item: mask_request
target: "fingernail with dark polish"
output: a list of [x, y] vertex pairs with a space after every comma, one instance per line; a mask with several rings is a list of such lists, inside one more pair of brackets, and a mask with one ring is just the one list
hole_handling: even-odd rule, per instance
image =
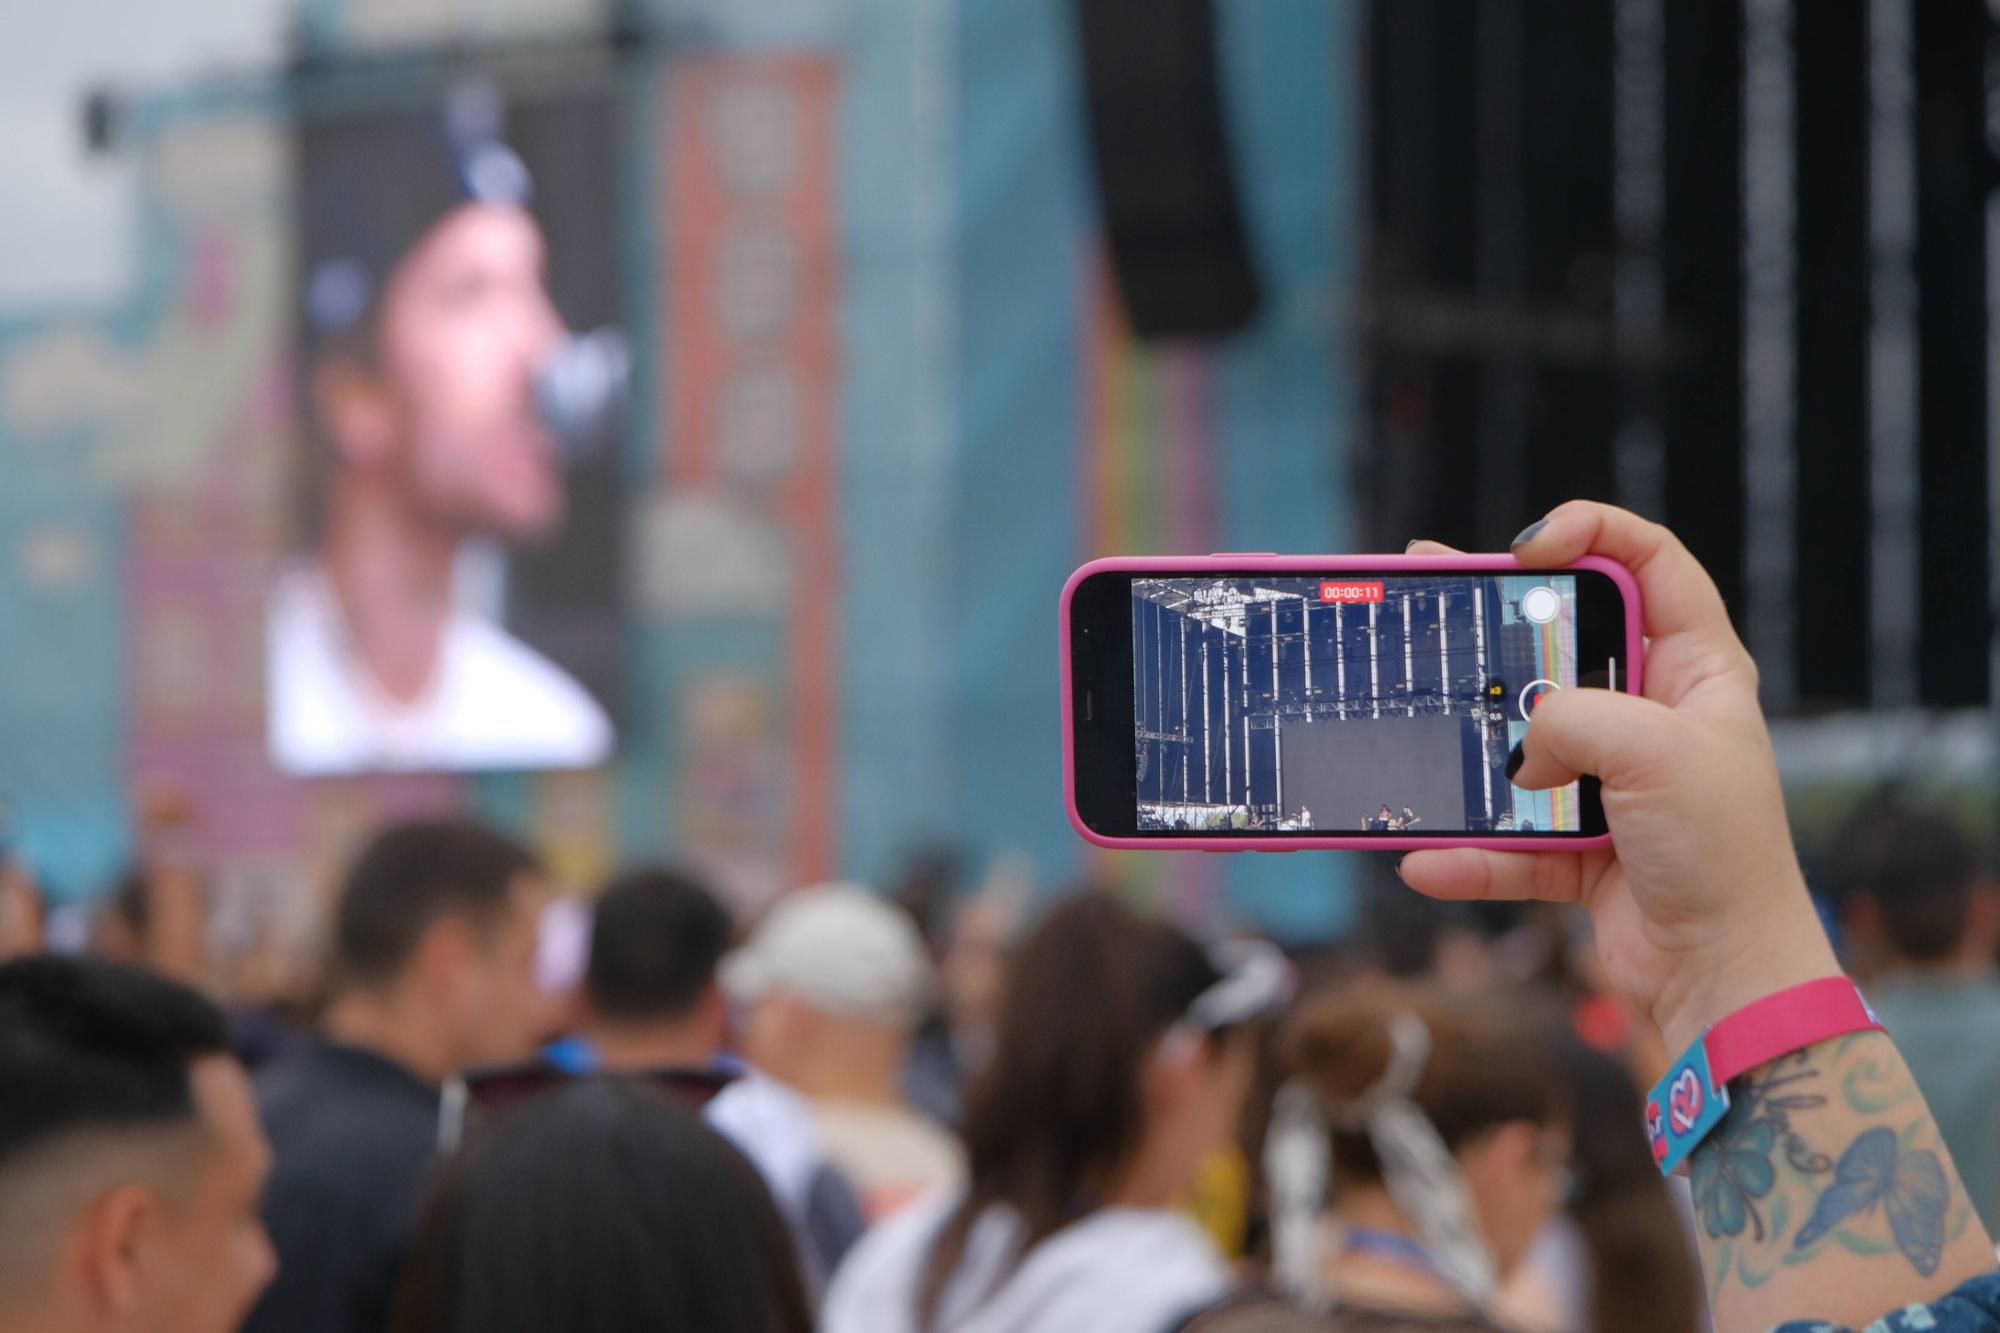
[[1516, 743], [1511, 750], [1505, 764], [1505, 776], [1511, 783], [1523, 765], [1525, 757], [1522, 743]]
[[1548, 518], [1538, 518], [1514, 535], [1514, 540], [1508, 541], [1508, 550], [1518, 550], [1533, 540], [1537, 533], [1548, 525]]
[[1403, 866], [1406, 858], [1398, 856], [1394, 867], [1395, 873], [1399, 880], [1404, 880]]
[[1510, 549], [1516, 549], [1534, 539], [1546, 526], [1548, 520], [1544, 518], [1531, 524], [1522, 530], [1510, 543]]
[[1422, 539], [1412, 539], [1406, 543], [1405, 554], [1414, 548]]

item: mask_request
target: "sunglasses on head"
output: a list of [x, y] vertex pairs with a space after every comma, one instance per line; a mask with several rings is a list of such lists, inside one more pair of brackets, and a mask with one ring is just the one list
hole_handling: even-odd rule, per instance
[[440, 1104], [438, 1146], [441, 1153], [449, 1154], [463, 1144], [467, 1130], [475, 1125], [488, 1125], [538, 1098], [585, 1077], [617, 1077], [652, 1087], [699, 1110], [736, 1079], [735, 1073], [724, 1069], [676, 1067], [615, 1073], [608, 1071], [578, 1073], [542, 1061], [475, 1071], [449, 1077], [443, 1086]]

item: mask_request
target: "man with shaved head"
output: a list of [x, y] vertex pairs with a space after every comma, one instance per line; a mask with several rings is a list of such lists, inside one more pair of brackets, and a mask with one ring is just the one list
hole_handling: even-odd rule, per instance
[[270, 1158], [246, 1075], [229, 1053], [223, 1016], [207, 1000], [174, 982], [106, 961], [35, 956], [0, 964], [0, 1327], [12, 1333], [225, 1333], [235, 1329], [276, 1268], [257, 1208]]

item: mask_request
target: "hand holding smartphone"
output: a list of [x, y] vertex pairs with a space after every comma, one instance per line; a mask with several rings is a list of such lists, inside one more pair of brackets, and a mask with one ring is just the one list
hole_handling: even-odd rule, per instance
[[1201, 850], [1394, 849], [1448, 846], [1582, 850], [1609, 841], [1596, 779], [1546, 791], [1516, 790], [1508, 780], [1508, 759], [1539, 699], [1556, 690], [1596, 687], [1638, 693], [1642, 659], [1638, 587], [1624, 567], [1594, 556], [1559, 569], [1525, 569], [1510, 555], [1292, 557], [1226, 556], [1097, 560], [1076, 571], [1063, 591], [1061, 615], [1066, 796], [1072, 821], [1086, 839], [1110, 847]]

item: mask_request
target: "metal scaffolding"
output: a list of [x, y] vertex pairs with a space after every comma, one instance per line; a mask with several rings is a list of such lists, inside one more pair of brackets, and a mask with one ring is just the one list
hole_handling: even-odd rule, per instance
[[[1365, 625], [1348, 616], [1349, 601], [1323, 603], [1296, 590], [1243, 579], [1220, 587], [1210, 580], [1135, 581], [1135, 698], [1143, 700], [1137, 735], [1141, 799], [1192, 807], [1220, 805], [1283, 812], [1285, 731], [1287, 725], [1361, 718], [1454, 716], [1465, 719], [1478, 745], [1480, 774], [1467, 799], [1487, 827], [1512, 807], [1511, 797], [1496, 779], [1496, 737], [1506, 738], [1506, 708], [1520, 683], [1497, 681], [1499, 606], [1488, 584], [1469, 596], [1461, 575], [1399, 589], [1386, 600], [1370, 601]], [[1514, 621], [1511, 663], [1521, 672], [1520, 622]], [[1422, 662], [1434, 663], [1435, 675], [1418, 670]]]

